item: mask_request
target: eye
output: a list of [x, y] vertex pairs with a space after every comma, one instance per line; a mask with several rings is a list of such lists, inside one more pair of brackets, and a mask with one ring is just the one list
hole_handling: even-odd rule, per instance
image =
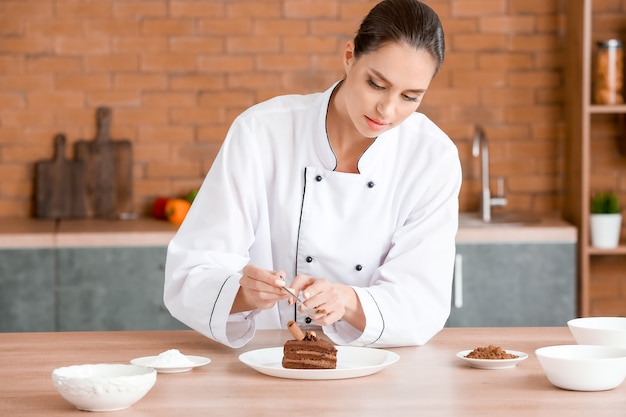
[[421, 97], [405, 95], [403, 95], [403, 98], [408, 101], [413, 102], [419, 102]]
[[368, 84], [375, 89], [380, 90], [384, 89], [385, 88], [379, 85], [371, 78], [370, 77], [367, 81]]

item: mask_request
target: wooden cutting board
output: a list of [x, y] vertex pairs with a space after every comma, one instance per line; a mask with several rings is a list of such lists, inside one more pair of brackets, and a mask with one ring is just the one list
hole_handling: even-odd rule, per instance
[[86, 178], [85, 164], [80, 161], [73, 161], [65, 159], [66, 137], [62, 134], [57, 134], [54, 139], [54, 156], [52, 160], [35, 162], [35, 193], [36, 217], [60, 219], [73, 218], [86, 218], [86, 196], [85, 192]]
[[87, 217], [112, 218], [119, 218], [133, 212], [132, 173], [132, 143], [127, 140], [110, 140], [110, 130], [112, 114], [111, 109], [107, 107], [99, 107], [97, 111], [97, 135], [93, 140], [78, 140], [75, 145], [75, 158], [85, 164], [87, 172], [86, 178], [87, 212]]

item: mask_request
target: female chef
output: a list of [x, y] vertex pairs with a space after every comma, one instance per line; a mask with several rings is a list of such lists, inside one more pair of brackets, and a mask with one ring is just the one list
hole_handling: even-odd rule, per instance
[[[353, 41], [348, 42], [342, 56], [346, 76], [325, 91], [316, 94], [283, 96], [255, 105], [236, 118], [183, 224], [168, 246], [164, 292], [164, 303], [175, 318], [208, 337], [231, 347], [241, 347], [251, 340], [257, 328], [284, 328], [293, 319], [303, 328], [318, 327], [337, 345], [384, 347], [424, 344], [443, 327], [449, 314], [461, 171], [456, 145], [432, 122], [416, 110], [443, 60], [444, 40], [440, 19], [432, 9], [417, 0], [385, 0], [376, 5], [364, 19]], [[316, 309], [307, 315], [281, 287], [285, 286], [303, 298], [305, 307]]]

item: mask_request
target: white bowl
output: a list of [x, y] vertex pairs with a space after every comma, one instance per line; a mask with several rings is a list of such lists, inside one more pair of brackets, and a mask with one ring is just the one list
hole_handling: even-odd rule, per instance
[[61, 396], [81, 410], [90, 411], [114, 411], [128, 408], [145, 396], [154, 385], [156, 381], [157, 372], [153, 369], [135, 365], [119, 364], [85, 364], [58, 368], [52, 371], [52, 381]]
[[569, 320], [567, 323], [570, 331], [578, 344], [582, 344], [605, 345], [626, 348], [626, 317], [588, 317]]
[[558, 345], [539, 348], [535, 353], [549, 381], [557, 387], [569, 390], [582, 391], [599, 391], [612, 389], [620, 385], [626, 377], [626, 349], [608, 346], [590, 345]]

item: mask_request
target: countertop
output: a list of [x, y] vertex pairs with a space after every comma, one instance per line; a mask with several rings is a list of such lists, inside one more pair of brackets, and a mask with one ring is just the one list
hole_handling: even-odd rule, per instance
[[[49, 333], [0, 333], [0, 350], [3, 361], [0, 383], [0, 415], [7, 417], [55, 417], [88, 415], [77, 410], [57, 393], [51, 381], [51, 371], [57, 367], [89, 363], [127, 363], [133, 358], [156, 355], [174, 347], [185, 354], [209, 357], [211, 363], [180, 374], [158, 374], [156, 384], [148, 394], [129, 409], [111, 414], [130, 417], [141, 416], [202, 416], [308, 416], [312, 417], [371, 416], [403, 417], [407, 416], [460, 417], [491, 416], [522, 417], [587, 417], [591, 416], [622, 417], [626, 406], [626, 383], [612, 390], [595, 392], [578, 392], [558, 389], [548, 381], [534, 353], [538, 347], [576, 343], [566, 326], [558, 327], [474, 328], [445, 328], [424, 346], [387, 349], [400, 355], [399, 361], [372, 375], [350, 379], [328, 380], [297, 380], [262, 375], [238, 360], [239, 355], [247, 351], [271, 347], [281, 347], [291, 336], [285, 330], [260, 330], [246, 347], [234, 350], [218, 344], [193, 331], [152, 331]], [[512, 369], [486, 370], [471, 368], [455, 355], [459, 352], [491, 344], [527, 353], [529, 357]]]
[[83, 220], [65, 220], [61, 221], [23, 218], [25, 219], [0, 219], [0, 248], [77, 247], [121, 247], [144, 246], [166, 246], [177, 231], [177, 227], [164, 220], [145, 218], [126, 220], [89, 219]]
[[577, 227], [555, 215], [547, 215], [540, 218], [535, 222], [524, 224], [500, 224], [469, 226], [460, 223], [456, 238], [457, 243], [520, 243], [537, 242], [552, 243], [556, 242], [577, 243]]
[[[107, 220], [101, 219], [79, 220], [66, 220], [60, 221], [28, 218], [18, 219], [0, 218], [0, 248], [96, 247], [167, 246], [178, 228], [166, 221], [148, 218], [125, 220]], [[521, 225], [494, 225], [474, 227], [460, 226], [456, 237], [457, 243], [552, 242], [577, 242], [577, 231], [576, 227], [554, 216], [547, 216], [538, 222]]]

